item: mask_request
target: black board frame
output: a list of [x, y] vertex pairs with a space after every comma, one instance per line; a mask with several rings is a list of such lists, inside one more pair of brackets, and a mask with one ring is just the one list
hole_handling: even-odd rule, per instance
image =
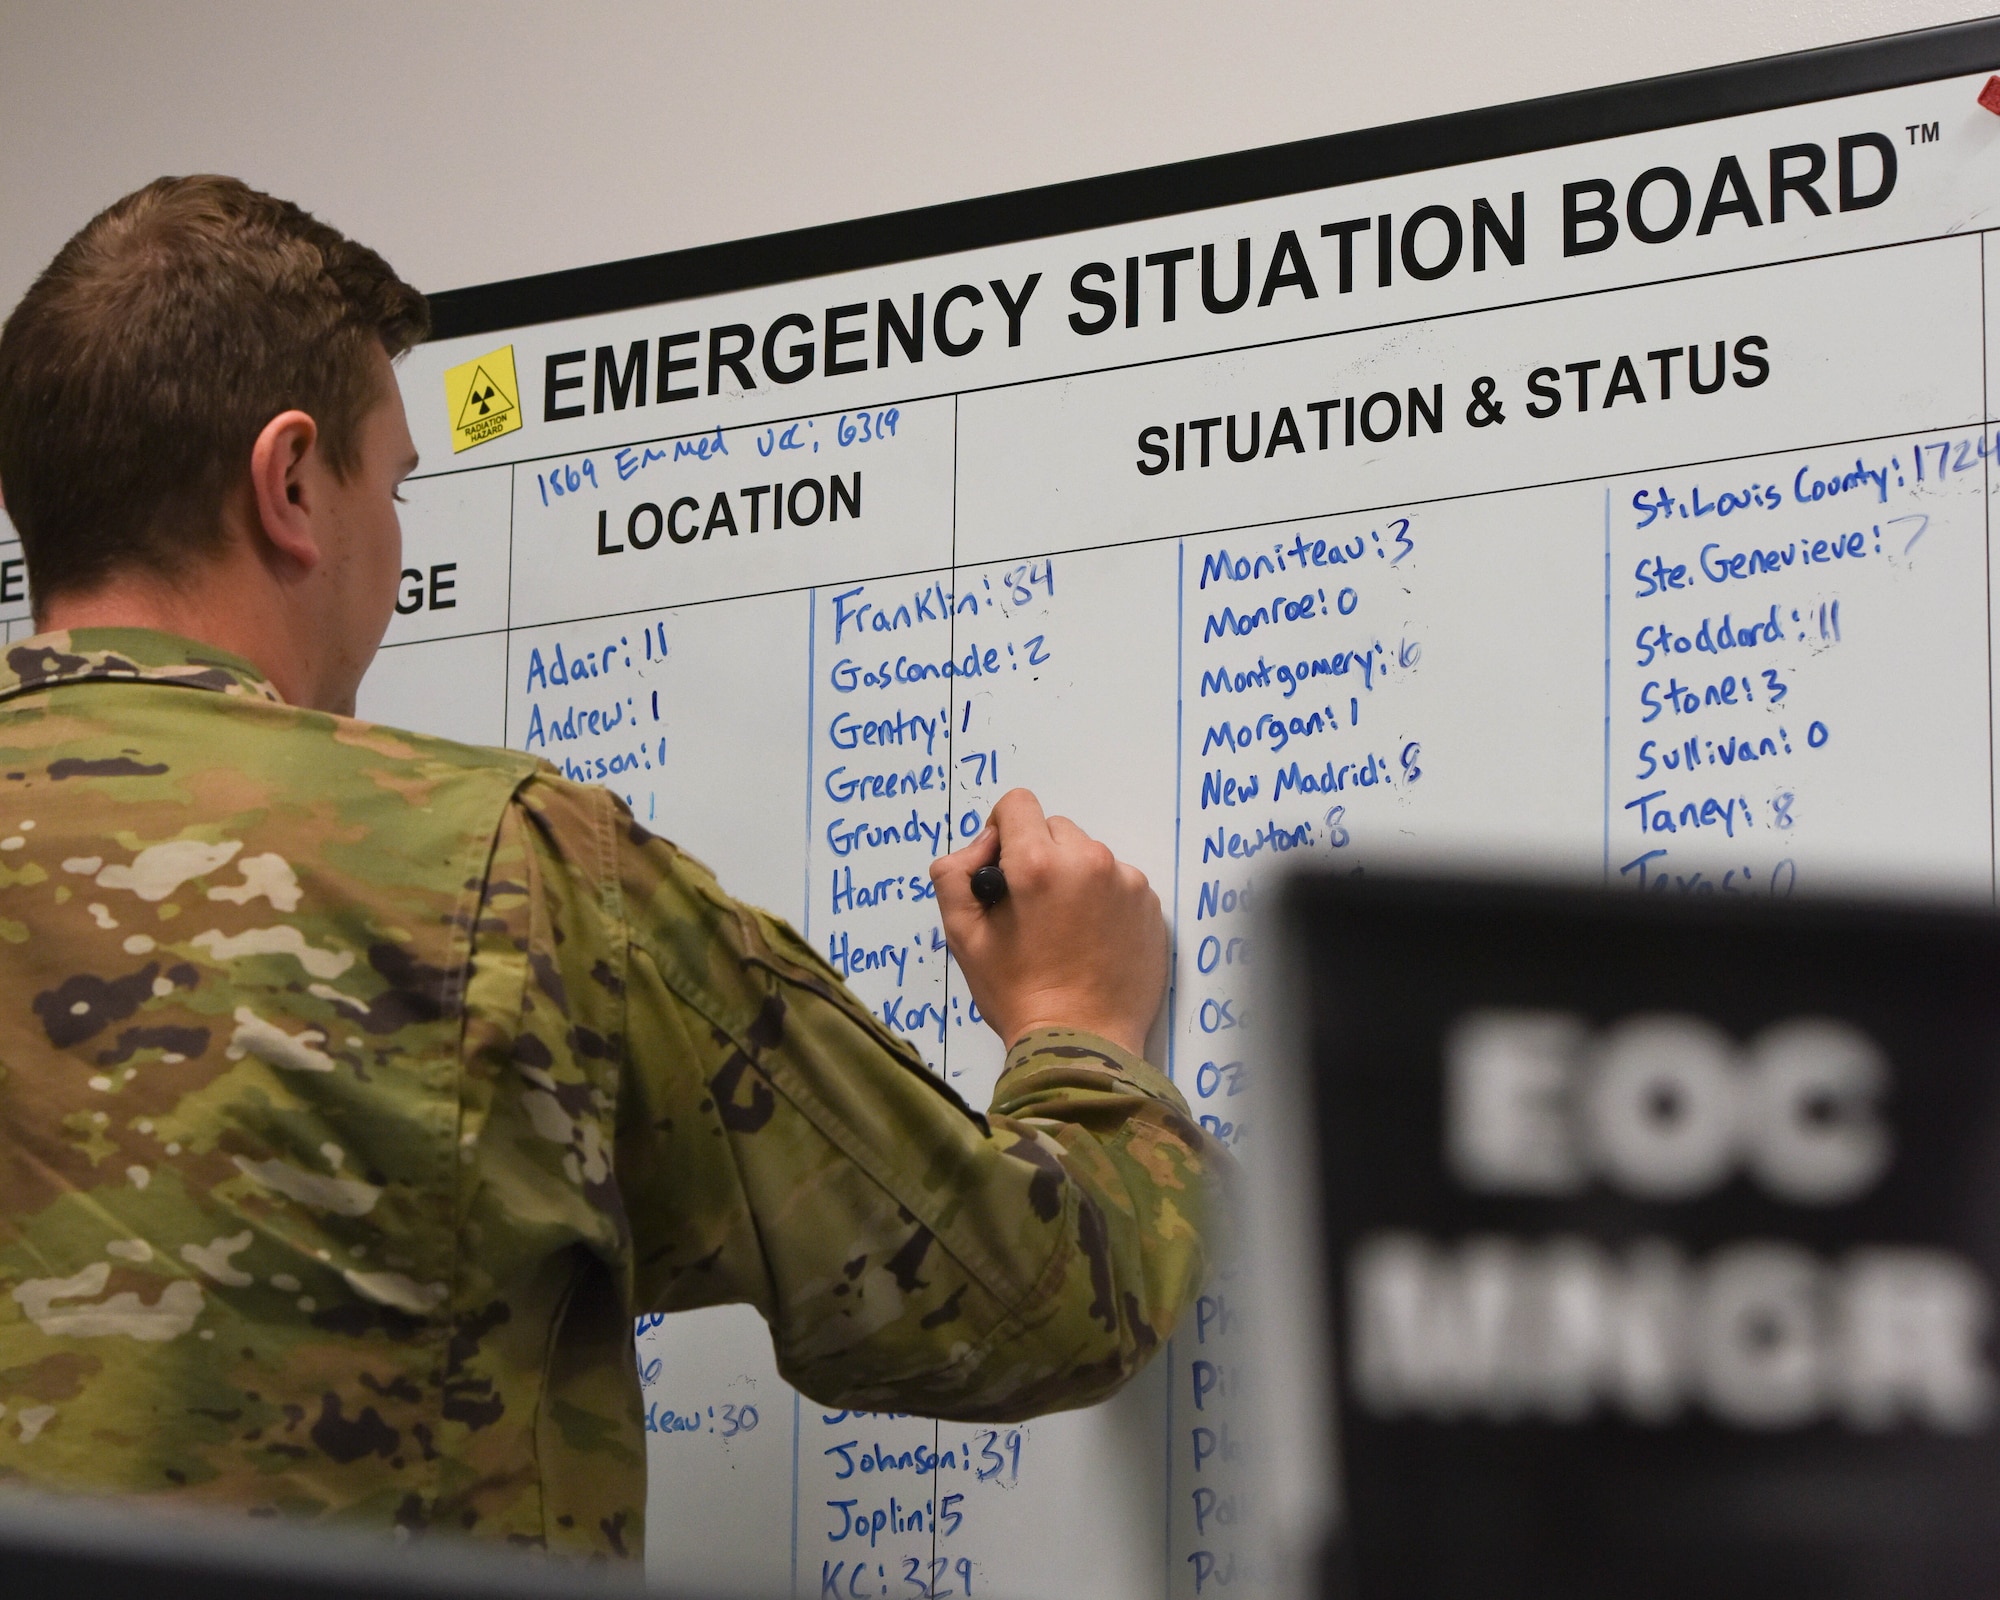
[[2000, 17], [1991, 17], [1614, 85], [891, 213], [444, 291], [430, 295], [434, 339], [449, 339], [630, 309], [1283, 196], [1887, 89], [2000, 67]]

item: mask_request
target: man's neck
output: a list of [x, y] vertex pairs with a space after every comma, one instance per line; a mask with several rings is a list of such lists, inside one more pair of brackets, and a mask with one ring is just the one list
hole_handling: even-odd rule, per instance
[[314, 705], [311, 667], [294, 632], [272, 621], [279, 608], [269, 603], [258, 578], [215, 569], [186, 584], [170, 584], [149, 575], [121, 575], [88, 592], [57, 595], [36, 610], [36, 624], [39, 632], [93, 628], [137, 628], [167, 632], [207, 644], [251, 662], [290, 705]]

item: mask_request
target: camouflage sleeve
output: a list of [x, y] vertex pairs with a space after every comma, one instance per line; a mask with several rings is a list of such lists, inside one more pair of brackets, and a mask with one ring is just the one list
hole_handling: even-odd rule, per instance
[[787, 924], [729, 898], [701, 864], [641, 828], [607, 796], [627, 937], [618, 972], [622, 1069], [612, 1163], [631, 1244], [633, 1306], [652, 1311], [747, 1300], [768, 1320], [782, 1374], [811, 1398], [833, 1405], [998, 1421], [1088, 1403], [1113, 1391], [1157, 1349], [1199, 1287], [1214, 1234], [1219, 1155], [1162, 1074], [1101, 1038], [1044, 1030], [1017, 1045], [988, 1116], [971, 1110], [865, 1008]]

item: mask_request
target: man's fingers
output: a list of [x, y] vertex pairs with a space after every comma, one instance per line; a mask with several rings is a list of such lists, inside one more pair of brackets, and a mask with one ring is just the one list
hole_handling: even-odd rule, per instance
[[1090, 835], [1066, 816], [1056, 816], [1048, 818], [1048, 829], [1051, 840], [1064, 851], [1073, 853], [1096, 844]]
[[1000, 852], [999, 834], [989, 826], [960, 851], [933, 859], [929, 871], [937, 896], [941, 914], [948, 920], [959, 914], [969, 914], [980, 908], [970, 885], [972, 873], [998, 859]]
[[979, 868], [999, 860], [1002, 852], [1002, 837], [989, 815], [987, 823], [971, 841], [960, 849], [940, 859], [962, 865], [968, 875]]
[[1049, 819], [1050, 835], [1068, 871], [1080, 871], [1104, 877], [1114, 876], [1120, 864], [1109, 846], [1093, 838], [1067, 817], [1057, 816]]
[[[933, 862], [932, 873], [947, 938], [982, 1015], [1010, 1046], [1033, 1025], [1061, 1025], [1099, 1031], [1133, 1050], [1139, 1050], [1167, 979], [1167, 933], [1158, 898], [1139, 869], [1117, 861], [1113, 852], [1066, 817], [1048, 817], [1034, 794], [1019, 788], [1002, 796], [989, 813], [986, 830], [963, 849]], [[989, 909], [971, 892], [972, 874], [997, 858], [1009, 877], [1009, 897]]]
[[1003, 795], [988, 814], [987, 823], [978, 836], [962, 849], [934, 860], [929, 871], [938, 897], [941, 915], [950, 923], [990, 910], [971, 891], [971, 876], [977, 869], [1001, 861], [1010, 850], [1017, 861], [1044, 855], [1050, 842], [1048, 822], [1036, 797], [1030, 790], [1016, 788]]
[[996, 802], [989, 814], [989, 824], [998, 831], [1001, 851], [1016, 843], [1031, 849], [1048, 839], [1049, 823], [1036, 796], [1024, 787], [1009, 790]]
[[972, 890], [972, 874], [951, 867], [950, 860], [941, 856], [930, 865], [930, 881], [938, 893], [938, 920], [944, 923], [944, 935], [956, 947], [961, 928], [967, 928], [984, 908]]

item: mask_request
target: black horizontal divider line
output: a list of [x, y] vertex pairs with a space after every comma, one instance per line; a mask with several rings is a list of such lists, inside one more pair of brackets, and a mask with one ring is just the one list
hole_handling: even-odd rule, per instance
[[1990, 230], [1944, 232], [1662, 275], [1390, 318], [1188, 350], [1149, 355], [1046, 373], [895, 394], [860, 406], [829, 405], [752, 422], [694, 424], [673, 432], [632, 436], [594, 445], [580, 444], [531, 456], [414, 472], [404, 481], [411, 484], [513, 466], [529, 470], [544, 462], [611, 454], [724, 432], [752, 434], [841, 413], [917, 406], [1016, 389], [1071, 383], [1149, 367], [1188, 364], [1302, 344], [1393, 331], [1682, 284], [1750, 274], [1958, 240], [1982, 240]]
[[[1132, 537], [1049, 549], [1041, 545], [855, 576], [841, 581], [863, 584], [885, 583], [945, 572], [999, 566], [1023, 560], [1074, 556], [1342, 518], [1350, 518], [1515, 494], [1715, 467], [1761, 459], [1996, 427], [2000, 416], [1831, 439], [1788, 443], [1729, 454], [1645, 464], [1616, 470], [1466, 489], [1286, 515], [1245, 522], [1176, 529]], [[440, 636], [384, 642], [383, 651], [471, 638], [608, 622], [638, 616], [800, 593], [827, 583], [821, 580], [684, 600], [664, 601], [600, 613], [505, 625]]]
[[1140, 221], [1877, 91], [2000, 67], [1999, 16], [1537, 99], [790, 231], [445, 291], [430, 296], [434, 339], [451, 338], [610, 312]]

